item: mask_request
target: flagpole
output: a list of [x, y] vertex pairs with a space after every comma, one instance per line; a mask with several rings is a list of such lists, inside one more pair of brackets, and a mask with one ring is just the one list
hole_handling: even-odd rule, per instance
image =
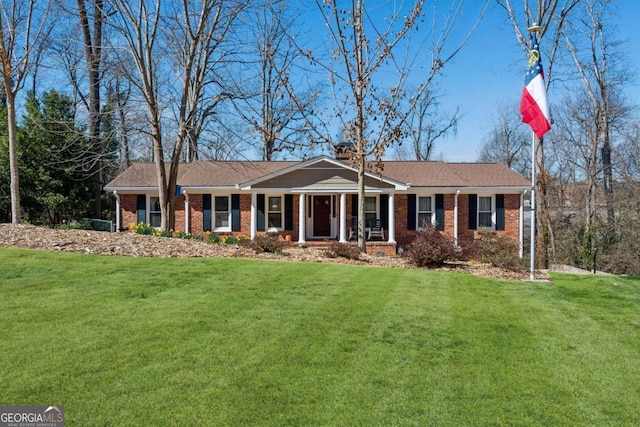
[[[530, 254], [530, 280], [535, 280], [535, 272], [536, 232], [536, 146], [536, 136], [535, 131], [532, 131], [531, 169], [531, 201], [530, 203], [531, 207], [530, 211], [531, 225], [530, 227], [531, 231], [530, 245], [531, 243]], [[537, 33], [543, 28], [536, 23], [527, 29], [529, 33]]]
[[531, 233], [530, 244], [531, 242], [530, 255], [530, 280], [535, 280], [535, 253], [536, 249], [535, 245], [536, 225], [536, 198], [535, 194], [536, 186], [536, 164], [535, 147], [536, 137], [535, 132], [532, 132], [532, 142], [531, 165], [531, 200], [530, 205]]

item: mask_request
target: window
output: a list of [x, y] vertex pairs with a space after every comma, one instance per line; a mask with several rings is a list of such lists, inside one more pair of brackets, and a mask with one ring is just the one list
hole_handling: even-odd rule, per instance
[[214, 220], [214, 229], [219, 230], [230, 230], [230, 221], [229, 196], [216, 196], [214, 204], [215, 211]]
[[273, 228], [282, 229], [282, 215], [283, 217], [282, 208], [282, 197], [278, 196], [268, 196], [267, 213], [267, 228]]
[[492, 200], [491, 196], [486, 197], [480, 196], [478, 199], [478, 228], [493, 228], [493, 221]]
[[161, 225], [161, 210], [159, 201], [159, 197], [150, 197], [149, 222], [153, 228], [154, 227], [159, 228]]
[[365, 197], [364, 205], [365, 217], [365, 224], [368, 226], [372, 220], [378, 219], [377, 212], [377, 197], [373, 196], [374, 197]]
[[432, 197], [418, 197], [418, 213], [417, 218], [418, 220], [417, 229], [421, 229], [425, 223], [432, 224], [433, 222], [433, 216], [434, 212], [433, 207]]

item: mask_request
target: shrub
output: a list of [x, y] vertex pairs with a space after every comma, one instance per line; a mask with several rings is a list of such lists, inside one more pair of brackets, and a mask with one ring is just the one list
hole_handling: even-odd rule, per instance
[[191, 239], [191, 234], [181, 230], [176, 230], [174, 237], [182, 239]]
[[129, 230], [137, 234], [150, 235], [157, 235], [157, 230], [150, 224], [142, 222], [138, 222], [140, 223], [131, 223], [129, 226]]
[[257, 236], [252, 240], [246, 243], [246, 246], [253, 250], [257, 253], [275, 253], [280, 254], [283, 252], [284, 248], [291, 245], [291, 243], [281, 239], [278, 235], [269, 234]]
[[337, 241], [332, 241], [329, 246], [325, 251], [325, 255], [330, 258], [344, 258], [352, 260], [357, 260], [360, 258], [361, 252], [360, 248], [356, 245], [351, 245], [347, 243], [341, 243]]
[[480, 262], [488, 263], [495, 267], [501, 268], [510, 271], [519, 272], [525, 269], [522, 259], [519, 258], [519, 248], [517, 243], [511, 238], [507, 236], [497, 234], [493, 232], [482, 232], [477, 243], [477, 257]]
[[236, 244], [240, 245], [241, 246], [246, 246], [251, 242], [251, 238], [248, 236], [237, 236], [236, 239]]
[[221, 243], [224, 245], [233, 245], [238, 244], [238, 239], [236, 236], [232, 235], [226, 235], [221, 239]]
[[423, 227], [409, 246], [405, 254], [410, 263], [418, 267], [435, 267], [443, 265], [445, 261], [456, 260], [460, 259], [461, 252], [455, 245], [453, 239], [441, 233], [430, 224]]
[[208, 243], [217, 244], [221, 243], [221, 239], [220, 236], [214, 233], [207, 231], [205, 234], [205, 239]]
[[170, 230], [159, 229], [153, 234], [160, 237], [173, 237], [173, 232], [174, 231]]

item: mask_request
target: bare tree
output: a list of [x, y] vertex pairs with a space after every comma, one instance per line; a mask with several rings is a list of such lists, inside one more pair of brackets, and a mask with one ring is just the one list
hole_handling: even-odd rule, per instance
[[165, 149], [162, 135], [161, 116], [163, 107], [158, 96], [159, 77], [157, 67], [159, 53], [157, 48], [159, 36], [161, 19], [161, 1], [157, 0], [154, 5], [148, 6], [146, 1], [140, 0], [136, 3], [123, 0], [114, 0], [113, 4], [118, 12], [109, 18], [109, 22], [120, 34], [124, 38], [124, 43], [135, 65], [135, 71], [128, 73], [126, 77], [141, 93], [145, 102], [149, 127], [148, 134], [152, 141], [159, 195], [159, 201], [161, 212], [161, 227], [167, 230], [172, 222], [172, 207], [173, 193], [170, 188], [165, 163]]
[[[640, 120], [631, 120], [621, 133], [622, 135], [622, 142], [620, 147], [618, 156], [621, 160], [618, 169], [620, 170], [619, 174], [624, 182], [640, 182]], [[633, 112], [635, 116], [639, 115], [636, 107]]]
[[460, 119], [460, 111], [458, 107], [454, 112], [443, 112], [438, 110], [440, 97], [435, 90], [425, 89], [416, 96], [414, 107], [409, 112], [405, 122], [406, 135], [402, 144], [408, 143], [409, 147], [401, 144], [398, 148], [399, 153], [407, 149], [412, 152], [412, 157], [418, 161], [426, 161], [431, 160], [434, 154], [437, 142], [450, 134], [456, 134], [457, 130], [457, 126]]
[[252, 92], [240, 97], [237, 110], [240, 116], [250, 124], [251, 130], [259, 135], [263, 160], [271, 161], [277, 152], [293, 152], [306, 142], [302, 131], [305, 125], [305, 118], [310, 116], [319, 94], [311, 89], [301, 89], [301, 80], [291, 81], [293, 73], [299, 65], [297, 61], [303, 58], [293, 41], [297, 38], [293, 28], [299, 16], [299, 12], [293, 12], [285, 0], [271, 0], [261, 7], [254, 8], [253, 13], [247, 15], [250, 20], [245, 25], [252, 37], [253, 46], [248, 53], [256, 58], [249, 64], [247, 72], [251, 76], [250, 81], [259, 82], [259, 86], [246, 82], [242, 85], [241, 92], [248, 92], [243, 88], [249, 87]]
[[[522, 0], [523, 7], [519, 10], [513, 5], [512, 0], [497, 0], [498, 4], [505, 10], [513, 27], [515, 35], [528, 59], [531, 41], [527, 35], [527, 29], [537, 23], [541, 28], [538, 34], [540, 42], [547, 33], [551, 34], [552, 40], [551, 47], [544, 56], [547, 68], [544, 73], [547, 92], [553, 80], [553, 67], [563, 29], [573, 8], [578, 4], [581, 0]], [[536, 181], [536, 223], [536, 228], [540, 238], [537, 239], [536, 258], [543, 267], [547, 268], [549, 263], [547, 247], [551, 247], [555, 251], [555, 245], [547, 196], [547, 189], [549, 185], [549, 175], [545, 166], [544, 145], [543, 139], [536, 137], [535, 143]], [[519, 17], [517, 16], [519, 12], [523, 14]], [[531, 7], [534, 3], [535, 10]]]
[[[563, 33], [566, 46], [574, 63], [582, 84], [581, 90], [586, 94], [589, 107], [575, 110], [574, 119], [594, 128], [589, 132], [590, 160], [587, 175], [595, 181], [597, 168], [601, 167], [603, 188], [606, 202], [607, 220], [612, 225], [614, 221], [613, 191], [612, 142], [613, 135], [616, 124], [628, 110], [621, 101], [620, 90], [622, 85], [628, 81], [628, 73], [619, 65], [625, 63], [623, 53], [619, 48], [619, 41], [615, 40], [615, 27], [608, 20], [607, 10], [609, 2], [600, 0], [584, 0], [584, 14], [582, 19], [572, 21], [569, 32], [567, 28]], [[592, 199], [589, 204], [594, 205]], [[598, 166], [598, 156], [600, 161]]]
[[[328, 59], [322, 61], [310, 52], [306, 54], [314, 64], [318, 64], [329, 72], [336, 103], [333, 117], [344, 131], [344, 138], [353, 144], [352, 160], [358, 171], [358, 244], [361, 249], [366, 250], [364, 209], [365, 193], [364, 179], [369, 159], [374, 161], [373, 169], [379, 174], [384, 167], [382, 161], [386, 149], [402, 139], [406, 117], [418, 101], [418, 95], [429, 88], [435, 78], [442, 69], [460, 50], [473, 30], [447, 53], [451, 37], [457, 25], [461, 2], [452, 3], [451, 14], [439, 31], [432, 34], [434, 41], [429, 50], [429, 70], [419, 69], [424, 57], [418, 56], [409, 48], [411, 39], [419, 33], [415, 29], [418, 23], [424, 20], [424, 0], [416, 0], [407, 5], [403, 2], [394, 3], [387, 16], [381, 17], [381, 10], [365, 9], [363, 0], [352, 0], [346, 4], [335, 0], [315, 1], [328, 28], [332, 44], [331, 53]], [[424, 75], [417, 93], [410, 95], [406, 93], [407, 82], [417, 68]], [[388, 71], [398, 79], [391, 85], [381, 85], [380, 77]], [[409, 98], [408, 107], [400, 109], [400, 103]], [[326, 133], [323, 138], [331, 142]], [[437, 25], [434, 18], [432, 30]]]
[[[32, 64], [32, 57], [38, 48], [38, 44], [45, 31], [45, 27], [49, 6], [49, 2], [39, 2], [35, 0], [13, 0], [15, 1], [0, 2], [0, 64], [7, 107], [7, 113], [10, 171], [11, 212], [13, 224], [19, 224], [21, 218], [17, 145], [16, 98], [23, 85], [25, 77], [29, 71]], [[38, 9], [38, 4], [44, 6]]]
[[88, 123], [88, 135], [90, 146], [95, 154], [90, 169], [90, 178], [93, 182], [92, 188], [93, 208], [93, 215], [97, 218], [102, 217], [101, 194], [103, 181], [102, 174], [102, 144], [100, 132], [101, 122], [101, 92], [102, 72], [101, 68], [103, 61], [102, 49], [103, 43], [103, 28], [105, 17], [104, 0], [91, 0], [92, 11], [88, 12], [86, 0], [77, 0], [78, 16], [83, 40], [85, 61], [87, 69], [88, 85], [88, 100], [85, 96], [81, 98], [87, 109], [89, 118]]
[[[239, 15], [248, 6], [248, 0], [203, 0], [195, 2], [183, 0], [178, 8], [166, 17], [172, 30], [168, 38], [168, 43], [171, 50], [169, 54], [174, 60], [174, 65], [178, 71], [177, 77], [182, 81], [177, 101], [177, 113], [178, 131], [172, 159], [179, 157], [185, 142], [188, 144], [187, 161], [196, 160], [198, 156], [198, 140], [205, 124], [215, 113], [219, 104], [234, 95], [225, 86], [227, 79], [219, 72], [232, 55], [233, 50], [229, 48], [230, 34]], [[177, 162], [172, 162], [172, 175]]]
[[529, 175], [531, 171], [530, 164], [531, 160], [530, 153], [531, 137], [521, 123], [521, 117], [518, 111], [517, 103], [508, 103], [502, 102], [497, 105], [495, 117], [491, 128], [478, 154], [478, 160], [484, 162], [501, 162], [524, 176]]
[[[619, 272], [619, 266], [629, 261], [628, 249], [635, 248], [634, 238], [627, 238], [635, 233], [624, 221], [636, 222], [637, 212], [633, 200], [637, 193], [637, 180], [633, 176], [633, 166], [637, 152], [637, 145], [634, 141], [634, 129], [638, 120], [637, 113], [623, 94], [633, 72], [628, 68], [624, 46], [615, 27], [615, 17], [612, 5], [609, 1], [583, 0], [563, 34], [564, 44], [570, 60], [566, 65], [564, 84], [566, 93], [559, 111], [553, 147], [558, 151], [562, 177], [574, 206], [573, 212], [565, 213], [562, 223], [555, 222], [557, 229], [570, 220], [572, 227], [565, 229], [565, 239], [574, 243], [565, 252], [580, 266], [590, 266], [597, 259], [598, 263]], [[638, 258], [635, 250], [632, 258]], [[593, 248], [597, 248], [597, 258]]]
[[[223, 50], [232, 24], [238, 15], [247, 5], [247, 1], [223, 0], [182, 1], [176, 9], [171, 10], [159, 0], [148, 6], [149, 1], [139, 0], [136, 5], [126, 0], [112, 0], [117, 12], [113, 19], [113, 25], [122, 36], [135, 65], [137, 73], [127, 75], [132, 84], [138, 88], [142, 94], [146, 105], [157, 175], [162, 229], [173, 228], [174, 221], [173, 204], [179, 165], [185, 141], [189, 141], [193, 148], [197, 146], [197, 139], [206, 119], [211, 116], [219, 102], [228, 96], [223, 90], [206, 91], [213, 86], [217, 88], [220, 82], [215, 73], [216, 68], [229, 52]], [[167, 144], [163, 141], [162, 116], [165, 105], [162, 101], [160, 70], [163, 65], [165, 73], [169, 65], [177, 71], [179, 84], [174, 86], [178, 97], [166, 101], [169, 106], [175, 105], [177, 124], [176, 136], [174, 144]], [[165, 86], [165, 96], [171, 91]], [[166, 160], [170, 162], [167, 169]]]

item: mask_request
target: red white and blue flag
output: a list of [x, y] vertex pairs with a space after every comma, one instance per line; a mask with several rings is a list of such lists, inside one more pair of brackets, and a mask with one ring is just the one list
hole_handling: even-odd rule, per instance
[[551, 128], [551, 121], [542, 66], [537, 38], [534, 32], [529, 58], [528, 68], [525, 79], [525, 83], [520, 104], [520, 109], [522, 116], [522, 122], [530, 125], [536, 135], [540, 138]]

